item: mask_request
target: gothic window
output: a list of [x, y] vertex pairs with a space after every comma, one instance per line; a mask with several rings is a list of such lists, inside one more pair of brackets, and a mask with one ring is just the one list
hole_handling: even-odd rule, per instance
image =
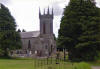
[[50, 35], [52, 32], [52, 23], [50, 23]]
[[31, 43], [29, 39], [28, 44], [28, 48], [30, 51], [31, 47]]
[[45, 34], [46, 33], [45, 28], [45, 22], [43, 25], [43, 33]]

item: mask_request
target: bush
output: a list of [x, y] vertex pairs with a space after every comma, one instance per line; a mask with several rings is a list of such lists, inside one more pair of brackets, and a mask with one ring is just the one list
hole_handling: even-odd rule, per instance
[[3, 56], [4, 51], [1, 49], [0, 50], [0, 56]]

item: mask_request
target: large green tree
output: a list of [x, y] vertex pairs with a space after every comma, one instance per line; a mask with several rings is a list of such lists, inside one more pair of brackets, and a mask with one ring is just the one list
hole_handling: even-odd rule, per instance
[[93, 0], [70, 0], [69, 4], [64, 10], [64, 14], [61, 20], [61, 26], [60, 24], [59, 34], [57, 42], [58, 47], [60, 48], [64, 48], [68, 49], [69, 55], [69, 59], [75, 61], [83, 61], [81, 60], [90, 61], [95, 60], [96, 57], [98, 57], [98, 53], [100, 50], [100, 41], [99, 37], [100, 33], [100, 10], [97, 6], [96, 8], [95, 1]]
[[0, 14], [0, 56], [8, 56], [8, 50], [12, 50], [16, 49], [21, 48], [21, 42], [20, 37], [18, 32], [16, 32], [16, 25], [15, 21], [13, 17], [10, 13], [7, 7], [6, 7], [2, 4], [1, 3]]

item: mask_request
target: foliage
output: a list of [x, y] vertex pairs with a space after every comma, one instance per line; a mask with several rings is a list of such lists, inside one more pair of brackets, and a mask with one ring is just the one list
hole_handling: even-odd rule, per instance
[[[8, 55], [8, 51], [11, 50], [13, 50], [21, 47], [21, 42], [20, 37], [18, 32], [16, 32], [16, 24], [14, 19], [11, 15], [8, 9], [9, 8], [7, 8], [2, 4], [1, 3], [0, 16], [0, 47], [1, 51], [4, 51], [2, 52], [0, 52], [1, 53], [4, 55], [2, 56], [7, 56]], [[0, 57], [1, 56], [3, 55], [0, 55]]]
[[60, 28], [59, 30], [59, 34], [57, 42], [58, 47], [60, 48], [64, 48], [68, 49], [69, 55], [69, 60], [76, 61], [91, 61], [95, 60], [96, 57], [98, 57], [98, 52], [100, 52], [100, 41], [99, 37], [100, 33], [100, 9], [97, 7], [96, 6], [94, 1], [92, 0], [70, 0], [70, 2], [68, 6], [67, 5], [65, 9], [64, 10], [64, 14], [61, 20]]
[[100, 66], [100, 60], [95, 60], [97, 61], [87, 62], [92, 66]]
[[87, 63], [91, 64], [91, 66], [100, 66], [100, 54], [99, 52], [99, 57], [96, 58], [96, 61], [89, 62]]

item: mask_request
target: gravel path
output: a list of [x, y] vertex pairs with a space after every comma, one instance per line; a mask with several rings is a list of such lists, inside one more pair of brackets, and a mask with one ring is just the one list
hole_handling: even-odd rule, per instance
[[100, 69], [100, 66], [92, 66], [92, 69]]

